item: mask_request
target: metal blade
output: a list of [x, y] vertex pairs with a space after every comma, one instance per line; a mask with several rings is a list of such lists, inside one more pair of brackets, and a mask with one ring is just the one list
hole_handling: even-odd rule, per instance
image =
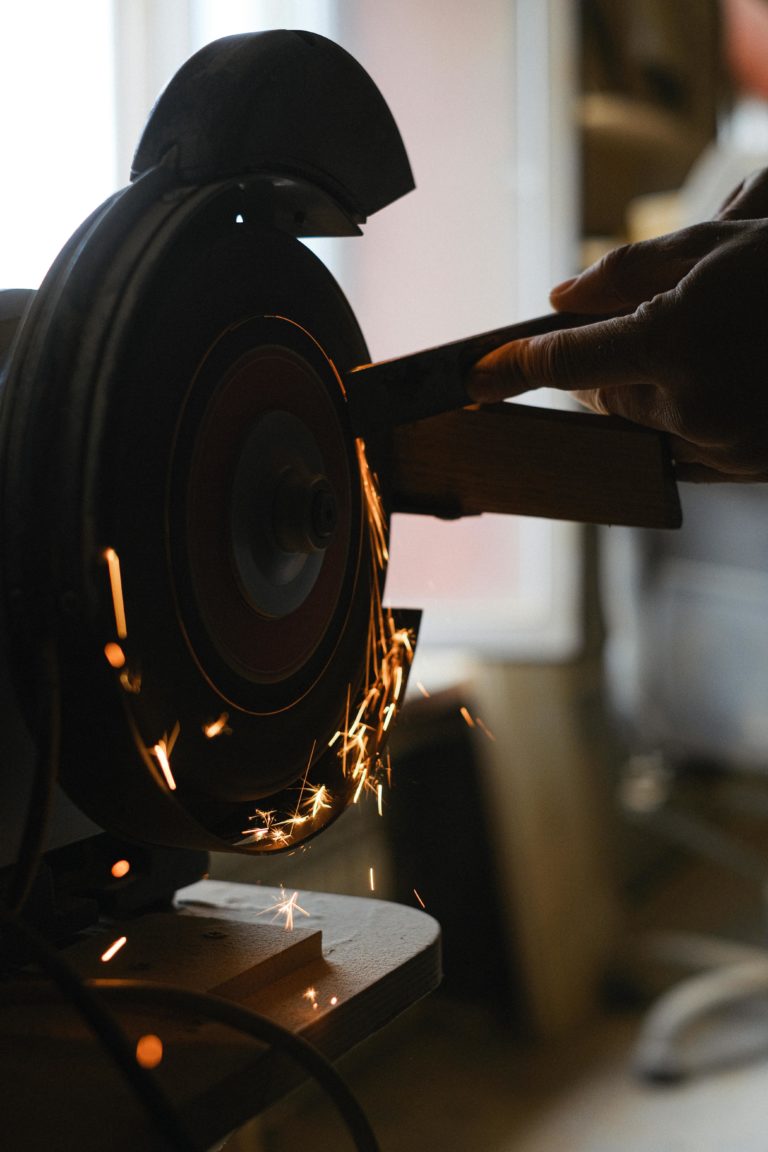
[[399, 426], [472, 404], [464, 384], [473, 365], [486, 354], [511, 341], [552, 331], [582, 326], [602, 320], [602, 316], [551, 313], [550, 314], [394, 359], [356, 367], [346, 374], [344, 382], [354, 434], [364, 437], [384, 425]]

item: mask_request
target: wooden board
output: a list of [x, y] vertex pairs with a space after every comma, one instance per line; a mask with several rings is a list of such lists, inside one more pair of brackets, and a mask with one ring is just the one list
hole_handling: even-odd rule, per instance
[[[227, 996], [305, 1037], [331, 1059], [350, 1049], [436, 987], [440, 978], [439, 926], [422, 911], [377, 900], [302, 892], [297, 902], [310, 914], [291, 932], [269, 921], [264, 912], [283, 897], [279, 889], [204, 880], [178, 893], [177, 911], [149, 917], [145, 931], [140, 918], [64, 951], [84, 978], [119, 975], [158, 980]], [[161, 1147], [151, 1126], [107, 1056], [70, 1007], [54, 995], [41, 1003], [28, 1003], [20, 991], [7, 986], [0, 1001], [0, 1073], [3, 1085], [3, 1146], [69, 1152], [118, 1152]], [[156, 1074], [203, 1151], [295, 1086], [304, 1076], [287, 1060], [249, 1038], [196, 1016], [137, 1004], [119, 1009], [121, 1025], [132, 1039], [149, 1032], [162, 1036], [164, 1057]], [[121, 928], [129, 943], [106, 965], [99, 958]], [[259, 961], [271, 968], [268, 981], [258, 974]]]
[[542, 409], [519, 404], [499, 404], [455, 411], [395, 428], [392, 476], [393, 510], [453, 518], [485, 512], [509, 513], [593, 523], [661, 528], [678, 528], [682, 519], [670, 458], [662, 435], [618, 419], [580, 413]]

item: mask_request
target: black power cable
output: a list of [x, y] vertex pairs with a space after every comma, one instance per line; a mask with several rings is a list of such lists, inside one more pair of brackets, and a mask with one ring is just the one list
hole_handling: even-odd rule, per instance
[[[31, 927], [14, 916], [0, 912], [0, 927], [13, 935], [26, 950], [31, 953], [62, 994], [80, 1014], [113, 1060], [138, 1100], [145, 1109], [168, 1148], [176, 1152], [200, 1152], [186, 1132], [177, 1113], [154, 1077], [137, 1062], [134, 1050], [119, 1024], [99, 994], [78, 976], [66, 961]], [[17, 1003], [25, 984], [16, 982], [6, 986], [12, 991]]]
[[312, 1045], [300, 1036], [284, 1028], [268, 1018], [220, 997], [157, 983], [122, 979], [98, 979], [87, 982], [88, 987], [98, 988], [106, 998], [118, 1001], [135, 1000], [167, 1008], [171, 1007], [203, 1015], [208, 1019], [232, 1028], [285, 1053], [314, 1078], [336, 1107], [359, 1152], [379, 1152], [379, 1146], [364, 1111], [344, 1080], [331, 1063]]
[[[314, 1078], [336, 1107], [351, 1137], [358, 1152], [380, 1152], [378, 1143], [363, 1110], [344, 1080], [330, 1062], [315, 1048], [305, 1040], [267, 1018], [239, 1005], [213, 995], [148, 981], [115, 979], [97, 979], [82, 981], [75, 977], [81, 988], [92, 995], [96, 992], [106, 1000], [118, 1003], [131, 1002], [203, 1016], [208, 1020], [241, 1032], [286, 1054]], [[45, 999], [52, 993], [48, 987], [25, 981], [13, 987], [14, 1002], [24, 998]]]

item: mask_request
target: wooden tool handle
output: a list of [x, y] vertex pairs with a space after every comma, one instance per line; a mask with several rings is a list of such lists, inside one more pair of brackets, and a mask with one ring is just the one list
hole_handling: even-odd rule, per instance
[[505, 403], [451, 412], [394, 429], [392, 473], [393, 510], [453, 518], [486, 512], [511, 513], [594, 523], [660, 528], [680, 527], [682, 516], [670, 458], [663, 435], [619, 419]]

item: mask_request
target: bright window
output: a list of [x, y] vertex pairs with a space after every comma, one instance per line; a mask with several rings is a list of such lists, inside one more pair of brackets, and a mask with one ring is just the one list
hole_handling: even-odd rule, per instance
[[2, 131], [3, 173], [0, 194], [0, 288], [37, 287], [59, 249], [87, 214], [116, 189], [113, 80], [112, 6], [103, 0], [28, 0], [0, 5], [0, 105], [3, 109]]
[[[302, 27], [337, 38], [371, 73], [392, 109], [413, 164], [418, 190], [370, 219], [362, 238], [312, 243], [340, 281], [360, 321], [374, 359], [397, 355], [544, 312], [548, 286], [572, 272], [575, 202], [570, 67], [574, 58], [570, 0], [486, 0], [479, 6], [461, 0], [141, 0], [27, 0], [0, 6], [0, 94], [4, 109], [4, 176], [0, 204], [0, 287], [35, 286], [68, 236], [99, 202], [127, 181], [131, 156], [153, 100], [188, 55], [218, 36], [277, 27]], [[456, 525], [406, 517], [395, 523], [389, 595], [394, 604], [426, 605], [426, 648], [451, 646], [500, 656], [565, 655], [578, 643], [579, 597], [577, 533], [573, 526], [511, 518], [485, 517]]]

